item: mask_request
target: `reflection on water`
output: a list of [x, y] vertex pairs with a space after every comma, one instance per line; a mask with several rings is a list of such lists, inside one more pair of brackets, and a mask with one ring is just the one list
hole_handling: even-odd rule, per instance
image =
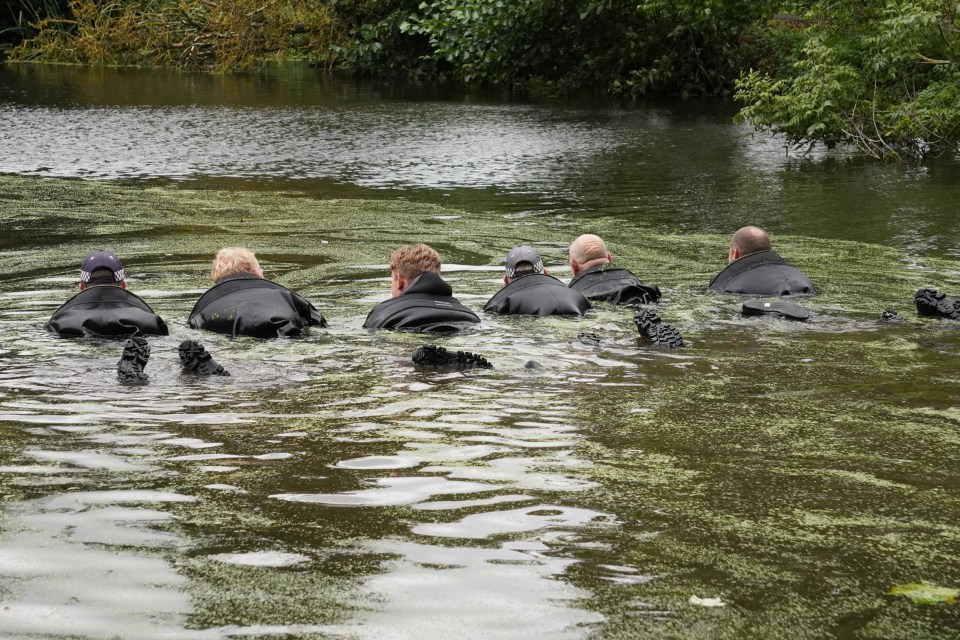
[[241, 189], [288, 188], [316, 193], [321, 197], [397, 197], [528, 216], [543, 213], [584, 218], [610, 214], [640, 221], [660, 232], [728, 234], [745, 223], [761, 222], [776, 234], [876, 243], [932, 255], [958, 255], [954, 187], [960, 179], [960, 164], [943, 160], [922, 166], [890, 165], [820, 151], [787, 153], [780, 139], [752, 135], [746, 125], [732, 125], [733, 106], [705, 103], [598, 104], [583, 101], [513, 103], [500, 94], [464, 94], [454, 88], [342, 82], [297, 66], [235, 78], [129, 70], [84, 70], [14, 65], [0, 68], [0, 126], [6, 151], [0, 155], [0, 173], [109, 179], [174, 179]]
[[432, 545], [409, 542], [386, 542], [377, 544], [376, 551], [392, 555], [384, 574], [374, 577], [366, 588], [387, 602], [385, 610], [375, 612], [364, 621], [363, 627], [355, 630], [365, 637], [380, 638], [462, 637], [469, 638], [581, 638], [591, 631], [591, 626], [604, 621], [602, 616], [575, 608], [572, 601], [588, 596], [583, 590], [561, 587], [557, 580], [576, 561], [552, 554], [551, 545], [535, 540], [505, 543], [494, 548]]
[[[0, 489], [5, 497], [0, 542], [0, 635], [14, 637], [328, 638], [947, 637], [960, 625], [960, 606], [918, 604], [886, 594], [898, 584], [958, 587], [960, 534], [957, 325], [913, 316], [910, 295], [921, 285], [960, 293], [950, 165], [870, 166], [823, 156], [801, 161], [727, 123], [727, 114], [659, 106], [518, 105], [491, 98], [391, 94], [295, 80], [128, 74], [4, 69], [0, 124], [14, 141], [0, 171], [78, 176], [190, 178], [187, 183], [0, 177]], [[658, 314], [681, 329], [687, 346], [676, 353], [653, 348], [638, 338], [629, 310], [600, 305], [583, 320], [484, 317], [479, 329], [438, 342], [487, 356], [494, 370], [436, 373], [415, 369], [409, 358], [424, 336], [361, 331], [368, 308], [388, 295], [387, 257], [395, 245], [421, 239], [442, 249], [446, 275], [465, 304], [478, 310], [498, 288], [503, 255], [515, 244], [534, 243], [555, 275], [569, 279], [564, 247], [582, 230], [606, 236], [617, 260], [664, 290]], [[171, 325], [171, 337], [152, 338], [148, 385], [126, 389], [115, 382], [118, 342], [53, 339], [40, 326], [74, 289], [76, 262], [92, 246], [109, 246], [124, 256], [131, 284]], [[207, 282], [210, 256], [226, 243], [254, 247], [270, 276], [314, 299], [332, 325], [299, 340], [233, 340], [190, 330], [184, 318]], [[747, 216], [774, 229], [779, 249], [811, 275], [823, 294], [803, 302], [813, 315], [808, 323], [740, 316], [741, 299], [708, 292], [705, 283], [722, 267], [729, 234]], [[210, 380], [180, 370], [176, 346], [186, 337], [197, 339], [234, 375]], [[877, 322], [890, 305], [908, 319], [898, 326]], [[690, 604], [711, 597], [727, 604], [715, 609]]]
[[[158, 369], [148, 386], [126, 390], [114, 385], [109, 364], [98, 369], [93, 397], [81, 398], [93, 370], [87, 367], [53, 384], [33, 366], [23, 363], [37, 385], [1, 402], [4, 421], [15, 440], [6, 450], [18, 463], [0, 468], [7, 485], [24, 497], [39, 492], [48, 497], [21, 500], [9, 512], [0, 554], [19, 561], [4, 573], [18, 582], [6, 601], [16, 614], [6, 618], [7, 629], [26, 634], [33, 615], [44, 614], [43, 634], [67, 635], [78, 629], [91, 636], [121, 635], [141, 626], [137, 614], [155, 619], [143, 636], [223, 637], [235, 633], [342, 633], [366, 637], [418, 637], [456, 633], [470, 637], [579, 637], [603, 616], [569, 605], [584, 599], [588, 593], [563, 581], [564, 573], [579, 560], [555, 549], [576, 547], [580, 531], [616, 525], [613, 515], [541, 499], [597, 486], [581, 476], [590, 464], [573, 451], [580, 437], [558, 388], [528, 389], [521, 398], [501, 398], [503, 378], [477, 373], [419, 377], [408, 363], [394, 362], [363, 396], [327, 387], [325, 375], [317, 370], [296, 387], [296, 399], [276, 381], [245, 383], [245, 365], [235, 361], [236, 383], [226, 386], [208, 379], [184, 385], [190, 374], [167, 370], [162, 361], [170, 338], [155, 339]], [[345, 619], [242, 629], [221, 625], [190, 632], [192, 612], [214, 586], [196, 578], [191, 584], [175, 570], [175, 556], [188, 553], [194, 561], [274, 572], [313, 566], [331, 542], [374, 561], [380, 569], [332, 598], [363, 602], [358, 624]], [[339, 533], [272, 537], [249, 512], [233, 522], [236, 498], [279, 516], [265, 516], [280, 526], [287, 519], [297, 528], [339, 529], [345, 518], [352, 523]], [[308, 361], [329, 357], [320, 335], [305, 340], [273, 342], [278, 356], [312, 353]], [[370, 527], [363, 523], [383, 521], [383, 508], [410, 507], [411, 523]], [[415, 540], [433, 538], [485, 542], [479, 546], [441, 547]], [[116, 342], [88, 342], [86, 357], [118, 350]], [[45, 568], [71, 556], [78, 560], [70, 572], [52, 574]], [[417, 375], [415, 398], [397, 390], [397, 381]], [[288, 621], [304, 616], [295, 600], [284, 605]], [[224, 412], [220, 407], [247, 398], [247, 412]], [[370, 512], [358, 517], [323, 509], [346, 506]], [[104, 553], [112, 559], [91, 575], [86, 569]], [[0, 378], [3, 389], [18, 389], [18, 376]], [[274, 508], [283, 502], [307, 506], [309, 511]], [[240, 341], [223, 353], [240, 355], [247, 346]], [[194, 503], [199, 509], [176, 510], [175, 503]], [[177, 491], [141, 489], [137, 486], [177, 487]], [[111, 609], [109, 617], [95, 615], [102, 606]], [[280, 357], [294, 365], [305, 358]]]

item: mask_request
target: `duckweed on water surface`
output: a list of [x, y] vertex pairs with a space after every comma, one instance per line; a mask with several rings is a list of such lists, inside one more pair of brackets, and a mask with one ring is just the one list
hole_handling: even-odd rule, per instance
[[[723, 265], [727, 236], [669, 233], [612, 217], [581, 223], [563, 216], [515, 216], [385, 199], [325, 199], [318, 193], [202, 189], [200, 185], [98, 183], [0, 177], [0, 342], [4, 367], [0, 380], [0, 489], [7, 497], [0, 551], [21, 559], [3, 590], [11, 632], [27, 634], [30, 603], [56, 610], [40, 637], [123, 635], [133, 629], [222, 638], [234, 632], [271, 637], [375, 637], [391, 629], [402, 637], [469, 637], [950, 638], [960, 624], [956, 605], [919, 606], [907, 587], [927, 584], [937, 598], [960, 586], [959, 419], [956, 400], [960, 325], [915, 317], [911, 293], [921, 285], [954, 289], [956, 263], [900, 254], [884, 247], [795, 236], [778, 238], [778, 251], [810, 274], [822, 293], [802, 302], [813, 315], [808, 323], [740, 316], [741, 299], [709, 292], [705, 284]], [[486, 317], [476, 331], [434, 341], [487, 356], [494, 370], [437, 374], [412, 368], [409, 355], [424, 337], [361, 331], [366, 311], [388, 295], [387, 256], [399, 244], [422, 240], [441, 248], [455, 292], [475, 310], [499, 288], [501, 259], [511, 246], [533, 242], [561, 279], [569, 240], [584, 230], [603, 234], [619, 262], [665, 292], [657, 313], [681, 329], [688, 346], [673, 352], [652, 348], [637, 336], [629, 310], [600, 305], [581, 321]], [[114, 384], [118, 343], [53, 339], [39, 327], [73, 290], [78, 259], [93, 245], [114, 248], [126, 262], [131, 284], [171, 324], [171, 337], [151, 339], [150, 384], [133, 390]], [[258, 253], [268, 274], [318, 303], [332, 326], [299, 340], [232, 340], [189, 330], [184, 320], [196, 297], [209, 285], [208, 264], [217, 247], [244, 243]], [[184, 375], [176, 364], [176, 345], [187, 336], [200, 339], [233, 376], [212, 381]], [[95, 566], [105, 549], [117, 559], [111, 573], [48, 572], [58, 552]], [[223, 555], [297, 557], [294, 564], [223, 562]], [[93, 592], [93, 605], [61, 606], [47, 595]], [[112, 599], [119, 583], [144, 598], [128, 610]], [[118, 613], [78, 629], [76, 613], [110, 609]], [[878, 323], [880, 311], [893, 305], [908, 321], [898, 326]], [[147, 563], [143, 579], [123, 571], [121, 561]], [[722, 599], [726, 607], [694, 607], [690, 596]], [[596, 346], [576, 339], [584, 331], [598, 334]], [[522, 368], [532, 358], [543, 370]]]
[[900, 585], [891, 589], [890, 595], [905, 596], [920, 604], [955, 603], [960, 594], [960, 590], [945, 588], [927, 584], [910, 584], [906, 585]]

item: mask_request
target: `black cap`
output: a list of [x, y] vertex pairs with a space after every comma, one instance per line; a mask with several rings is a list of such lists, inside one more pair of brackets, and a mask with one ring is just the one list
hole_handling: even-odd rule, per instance
[[530, 264], [534, 267], [534, 272], [539, 274], [544, 272], [544, 268], [542, 260], [538, 252], [532, 247], [525, 245], [521, 245], [511, 250], [506, 257], [506, 276], [513, 279], [517, 268], [520, 264], [525, 262]]
[[85, 257], [81, 265], [80, 276], [80, 281], [86, 283], [90, 282], [92, 273], [98, 269], [104, 268], [109, 269], [113, 272], [114, 280], [120, 282], [125, 280], [125, 276], [123, 264], [120, 260], [113, 252], [103, 249], [99, 249], [91, 252]]

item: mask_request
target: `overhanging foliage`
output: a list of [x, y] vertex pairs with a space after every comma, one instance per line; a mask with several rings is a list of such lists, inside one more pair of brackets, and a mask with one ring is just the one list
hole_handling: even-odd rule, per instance
[[960, 139], [960, 25], [956, 24], [958, 4], [933, 0], [868, 0], [852, 3], [824, 1], [814, 2], [805, 16], [804, 39], [798, 60], [779, 75], [754, 71], [744, 73], [737, 82], [737, 97], [745, 106], [738, 117], [751, 122], [758, 129], [781, 133], [792, 143], [800, 146], [821, 141], [829, 147], [850, 142], [876, 158], [897, 158], [906, 155], [930, 156], [957, 150]]

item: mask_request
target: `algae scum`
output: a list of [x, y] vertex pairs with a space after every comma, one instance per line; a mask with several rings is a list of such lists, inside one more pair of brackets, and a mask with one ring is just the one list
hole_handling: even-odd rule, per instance
[[[499, 286], [501, 258], [512, 245], [533, 241], [562, 278], [565, 246], [583, 225], [565, 216], [515, 216], [391, 200], [331, 199], [300, 192], [218, 190], [0, 177], [4, 237], [0, 261], [0, 421], [4, 433], [0, 471], [5, 496], [0, 544], [4, 637], [601, 638], [954, 637], [958, 629], [960, 414], [956, 407], [960, 327], [914, 317], [909, 304], [914, 288], [955, 278], [952, 261], [922, 260], [874, 245], [784, 236], [779, 244], [824, 290], [805, 303], [814, 315], [808, 324], [739, 316], [739, 299], [704, 291], [727, 242], [720, 234], [667, 235], [615, 216], [590, 220], [590, 229], [606, 236], [621, 263], [664, 288], [660, 316], [681, 328], [689, 346], [674, 352], [652, 349], [636, 336], [629, 311], [601, 305], [581, 321], [486, 317], [475, 332], [434, 341], [488, 356], [495, 370], [435, 374], [414, 369], [408, 357], [424, 336], [361, 331], [366, 311], [390, 294], [385, 260], [394, 246], [418, 238], [442, 250], [446, 276], [463, 302], [477, 310]], [[92, 246], [110, 246], [125, 259], [131, 286], [170, 322], [171, 337], [153, 339], [148, 386], [122, 389], [113, 377], [121, 346], [110, 341], [54, 339], [40, 326], [73, 289], [77, 258]], [[184, 318], [207, 282], [208, 260], [219, 246], [240, 243], [256, 249], [269, 275], [317, 302], [332, 326], [299, 340], [234, 340], [189, 330]], [[179, 371], [175, 346], [187, 336], [201, 340], [233, 377], [202, 380]], [[880, 310], [893, 304], [908, 320], [901, 325], [879, 324]], [[544, 368], [522, 368], [532, 358]]]

